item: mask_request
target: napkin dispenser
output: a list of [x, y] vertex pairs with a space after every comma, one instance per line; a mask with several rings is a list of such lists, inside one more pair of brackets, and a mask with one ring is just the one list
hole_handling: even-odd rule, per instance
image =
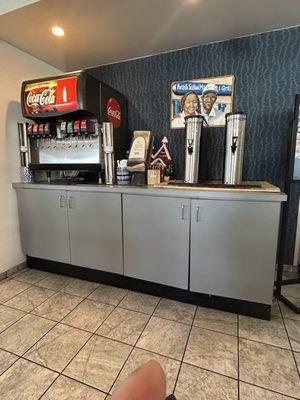
[[153, 143], [153, 136], [151, 131], [133, 131], [133, 139], [131, 145], [127, 164], [127, 168], [130, 173], [131, 171], [131, 185], [146, 185], [147, 181], [147, 167], [150, 162]]

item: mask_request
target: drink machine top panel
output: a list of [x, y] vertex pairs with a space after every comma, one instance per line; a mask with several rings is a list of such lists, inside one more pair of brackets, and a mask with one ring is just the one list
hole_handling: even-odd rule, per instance
[[91, 114], [99, 118], [100, 103], [99, 105], [99, 81], [95, 78], [84, 71], [80, 71], [67, 74], [45, 78], [26, 81], [22, 83], [21, 96], [22, 112], [24, 117], [35, 120], [42, 119], [57, 119], [62, 116], [64, 117], [68, 115], [72, 118], [79, 114]]
[[21, 95], [21, 103], [23, 116], [32, 120], [37, 124], [48, 122], [67, 121], [89, 119], [96, 120], [99, 125], [105, 122], [111, 122], [113, 126], [114, 144], [116, 160], [126, 157], [126, 151], [129, 145], [129, 138], [127, 130], [127, 110], [125, 97], [119, 92], [83, 70], [50, 77], [31, 80], [22, 82]]
[[91, 75], [86, 71], [83, 70], [56, 76], [25, 81], [22, 83], [21, 96], [22, 113], [24, 117], [38, 122], [44, 120], [76, 119], [85, 116], [93, 116], [97, 118], [99, 122], [112, 122], [115, 129], [119, 129], [124, 132], [127, 128], [127, 113], [125, 97], [119, 92]]

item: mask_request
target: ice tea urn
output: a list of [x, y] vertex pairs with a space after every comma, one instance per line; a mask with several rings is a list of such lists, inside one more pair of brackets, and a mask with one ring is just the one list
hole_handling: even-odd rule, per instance
[[246, 114], [243, 112], [235, 112], [226, 114], [225, 139], [225, 153], [224, 176], [223, 183], [229, 185], [240, 185], [242, 182], [243, 162], [244, 150], [245, 133], [246, 121]]
[[200, 143], [201, 135], [204, 119], [202, 115], [194, 115], [185, 117], [185, 164], [184, 183], [198, 183], [199, 165]]

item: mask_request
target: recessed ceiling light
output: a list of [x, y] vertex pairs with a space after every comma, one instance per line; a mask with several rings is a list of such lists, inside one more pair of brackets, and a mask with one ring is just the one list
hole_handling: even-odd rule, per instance
[[55, 26], [51, 28], [51, 32], [56, 36], [60, 36], [58, 37], [64, 36], [64, 34], [65, 34], [63, 29], [62, 28], [58, 26]]

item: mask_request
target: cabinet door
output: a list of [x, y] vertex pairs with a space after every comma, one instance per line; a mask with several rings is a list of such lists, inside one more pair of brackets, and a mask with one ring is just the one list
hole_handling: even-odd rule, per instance
[[21, 234], [24, 253], [30, 256], [68, 263], [70, 262], [69, 249], [69, 241], [66, 202], [66, 195], [64, 191], [36, 189], [17, 189], [20, 221]]
[[124, 274], [131, 277], [175, 287], [187, 289], [188, 283], [189, 241], [190, 200], [174, 198], [147, 196], [123, 195], [124, 255]]
[[70, 239], [71, 259], [72, 264], [116, 273], [123, 274], [122, 250], [122, 226], [121, 203], [121, 195], [110, 193], [82, 192], [73, 191], [68, 193], [68, 206]]
[[191, 291], [269, 304], [272, 302], [272, 298], [278, 231], [280, 208], [279, 203], [235, 201], [201, 200], [192, 200], [191, 227], [191, 252], [190, 287]]

